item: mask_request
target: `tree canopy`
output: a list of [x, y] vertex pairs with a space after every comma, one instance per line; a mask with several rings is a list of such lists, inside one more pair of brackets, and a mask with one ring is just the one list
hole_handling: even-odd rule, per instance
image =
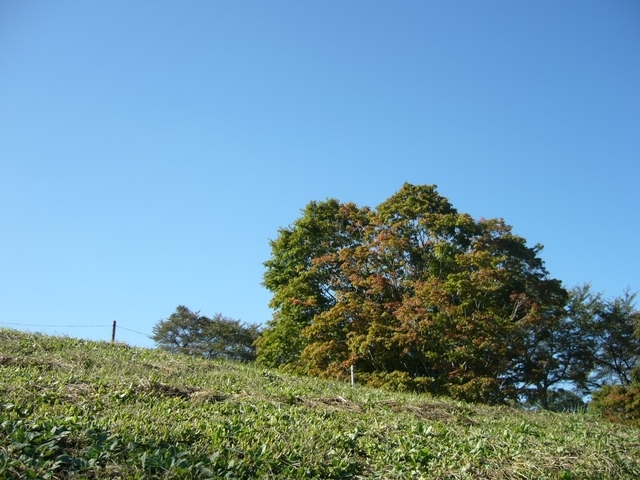
[[255, 359], [255, 350], [254, 343], [260, 333], [258, 325], [246, 325], [236, 320], [217, 314], [210, 318], [190, 310], [183, 305], [177, 307], [175, 312], [166, 319], [160, 320], [153, 328], [153, 339], [160, 348], [171, 352], [204, 357], [210, 359], [222, 359], [244, 361], [251, 361]]
[[398, 192], [374, 209], [332, 199], [309, 203], [291, 226], [279, 230], [277, 238], [271, 241], [271, 257], [265, 264], [264, 285], [274, 293], [270, 305], [276, 312], [257, 342], [258, 361], [265, 365], [332, 378], [347, 377], [353, 364], [362, 383], [451, 395], [463, 399], [493, 403], [522, 397], [546, 397], [551, 386], [578, 374], [584, 345], [565, 353], [574, 360], [571, 368], [554, 364], [559, 349], [571, 343], [573, 323], [566, 318], [570, 296], [559, 281], [550, 277], [539, 255], [542, 245], [530, 246], [501, 219], [476, 219], [458, 211], [433, 186], [404, 184]]
[[588, 379], [590, 390], [594, 392], [590, 407], [601, 412], [605, 418], [624, 423], [640, 426], [640, 313], [634, 307], [635, 294], [631, 294], [628, 290], [622, 295], [611, 300], [602, 300], [601, 296], [596, 296], [592, 306], [592, 333], [595, 340], [594, 359], [594, 367]]

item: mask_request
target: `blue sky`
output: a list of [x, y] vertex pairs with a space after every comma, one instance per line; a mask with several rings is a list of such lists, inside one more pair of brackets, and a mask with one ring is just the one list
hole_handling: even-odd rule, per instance
[[640, 5], [637, 1], [523, 2], [495, 1], [410, 2], [176, 1], [40, 2], [5, 0], [0, 5], [0, 326], [108, 340], [113, 319], [121, 328], [117, 338], [133, 345], [153, 346], [145, 334], [182, 304], [208, 315], [219, 313], [251, 323], [270, 319], [269, 294], [260, 284], [271, 238], [296, 219], [307, 202], [329, 197], [376, 207], [404, 183], [435, 184], [459, 211], [478, 217], [501, 217], [531, 244], [542, 243], [547, 269], [568, 287], [588, 282], [609, 297], [640, 289], [640, 262], [638, 256], [640, 193]]

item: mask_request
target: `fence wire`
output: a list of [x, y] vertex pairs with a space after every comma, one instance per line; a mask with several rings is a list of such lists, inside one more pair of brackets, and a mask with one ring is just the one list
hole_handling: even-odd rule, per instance
[[[35, 327], [58, 328], [103, 328], [112, 327], [113, 324], [85, 325], [76, 325], [44, 324], [28, 324], [13, 322], [6, 322], [0, 321], [0, 325], [6, 325], [26, 327]], [[150, 339], [154, 339], [151, 335], [141, 332], [124, 327], [116, 323], [116, 329], [121, 329], [130, 332], [138, 334]]]

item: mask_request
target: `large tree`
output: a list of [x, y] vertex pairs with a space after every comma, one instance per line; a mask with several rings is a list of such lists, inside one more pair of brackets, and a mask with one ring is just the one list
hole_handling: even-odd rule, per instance
[[539, 256], [541, 245], [530, 247], [501, 220], [478, 220], [456, 211], [446, 198], [438, 194], [435, 186], [406, 185], [374, 210], [333, 200], [310, 203], [292, 226], [280, 230], [277, 238], [271, 242], [272, 256], [266, 263], [265, 286], [274, 293], [271, 305], [277, 312], [257, 344], [259, 361], [270, 366], [278, 366], [327, 377], [346, 377], [353, 364], [361, 381], [367, 384], [424, 390], [476, 401], [499, 402], [508, 397], [519, 398], [527, 381], [518, 371], [531, 355], [535, 333], [557, 323], [564, 315], [568, 296], [559, 281], [550, 278]]

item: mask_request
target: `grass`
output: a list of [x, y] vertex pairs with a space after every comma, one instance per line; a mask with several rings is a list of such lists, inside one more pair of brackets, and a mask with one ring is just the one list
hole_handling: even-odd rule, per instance
[[566, 414], [529, 412], [514, 408], [478, 406], [427, 396], [388, 392], [313, 379], [293, 377], [243, 364], [208, 361], [123, 345], [47, 336], [0, 329], [0, 479], [29, 478], [60, 479], [250, 478], [519, 479], [640, 479], [640, 430], [608, 423], [591, 414]]

